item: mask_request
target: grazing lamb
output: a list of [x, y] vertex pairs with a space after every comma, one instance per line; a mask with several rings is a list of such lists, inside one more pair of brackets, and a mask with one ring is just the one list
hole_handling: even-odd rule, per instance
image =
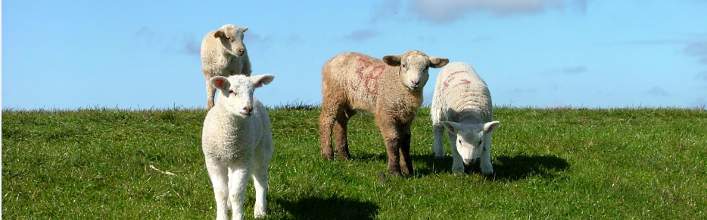
[[349, 153], [347, 139], [347, 121], [355, 114], [356, 110], [364, 110], [375, 114], [375, 121], [384, 139], [386, 147], [388, 160], [388, 171], [394, 175], [400, 175], [402, 166], [402, 173], [408, 175], [413, 174], [413, 167], [409, 152], [411, 135], [410, 130], [411, 124], [422, 101], [422, 90], [428, 79], [428, 67], [438, 68], [447, 64], [449, 59], [443, 58], [431, 57], [420, 51], [409, 51], [401, 55], [394, 55], [386, 56], [381, 60], [358, 53], [351, 52], [340, 54], [332, 58], [323, 66], [322, 75], [322, 89], [323, 97], [320, 124], [321, 155], [326, 159], [334, 159], [331, 144], [332, 126], [336, 142], [336, 152], [341, 159], [349, 159]]
[[235, 75], [227, 78], [222, 76], [215, 76], [210, 81], [213, 86], [221, 91], [221, 96], [215, 106], [209, 110], [204, 121], [202, 137], [202, 147], [209, 176], [212, 183], [216, 202], [217, 219], [227, 219], [227, 208], [232, 210], [233, 219], [243, 219], [243, 213], [242, 208], [248, 179], [252, 174], [256, 195], [254, 213], [256, 218], [265, 216], [267, 204], [266, 199], [268, 188], [268, 168], [273, 152], [271, 125], [267, 112], [263, 105], [253, 97], [254, 89], [270, 83], [274, 77], [270, 75], [259, 75], [250, 77], [241, 75]]
[[242, 27], [238, 27], [231, 24], [227, 24], [214, 31], [207, 33], [202, 40], [201, 53], [202, 71], [205, 77], [207, 97], [207, 110], [214, 106], [214, 99], [216, 88], [214, 88], [210, 82], [210, 79], [215, 76], [227, 76], [239, 74], [250, 76], [251, 72], [251, 66], [246, 48], [243, 41], [245, 32], [249, 29]]
[[448, 131], [453, 160], [452, 168], [453, 172], [464, 172], [464, 167], [474, 163], [480, 158], [480, 166], [482, 174], [489, 175], [493, 173], [493, 169], [490, 155], [492, 134], [495, 128], [499, 126], [499, 121], [493, 121], [491, 96], [486, 84], [469, 65], [458, 62], [453, 62], [446, 66], [440, 73], [437, 79], [432, 104], [430, 108], [434, 134], [433, 152], [437, 158], [444, 156], [442, 140], [443, 131], [446, 126]]

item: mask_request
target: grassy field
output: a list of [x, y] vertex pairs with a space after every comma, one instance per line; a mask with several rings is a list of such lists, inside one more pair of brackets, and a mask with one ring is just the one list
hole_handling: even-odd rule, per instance
[[[271, 110], [276, 148], [270, 172], [269, 218], [346, 219], [381, 219], [572, 218], [707, 219], [707, 112], [702, 110], [658, 109], [625, 109], [603, 110], [498, 108], [494, 112], [503, 125], [494, 134], [493, 154], [496, 177], [488, 179], [477, 174], [455, 175], [450, 172], [451, 157], [438, 161], [431, 156], [432, 134], [428, 110], [421, 110], [414, 126], [412, 152], [417, 175], [409, 178], [392, 177], [381, 175], [385, 168], [385, 148], [370, 114], [356, 115], [350, 124], [351, 161], [323, 161], [318, 154], [318, 109]], [[59, 111], [2, 111], [2, 216], [7, 219], [34, 217], [60, 219], [103, 218], [136, 219], [212, 219], [215, 215], [214, 202], [200, 147], [201, 125], [206, 112], [201, 110], [130, 111], [101, 110]], [[250, 187], [247, 197], [247, 215], [251, 218], [254, 193]], [[176, 174], [167, 175], [151, 167]]]

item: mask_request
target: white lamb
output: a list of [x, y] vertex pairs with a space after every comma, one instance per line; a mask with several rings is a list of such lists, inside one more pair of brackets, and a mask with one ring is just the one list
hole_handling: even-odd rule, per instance
[[208, 33], [203, 37], [200, 54], [201, 55], [202, 71], [206, 80], [207, 103], [207, 110], [214, 106], [214, 98], [216, 89], [210, 84], [210, 79], [215, 76], [227, 76], [240, 74], [250, 76], [251, 74], [251, 65], [246, 47], [244, 41], [244, 33], [249, 29], [246, 27], [241, 27], [231, 24], [227, 24], [214, 31]]
[[491, 96], [486, 84], [469, 65], [459, 62], [452, 62], [442, 69], [437, 79], [431, 107], [431, 116], [434, 134], [434, 141], [432, 149], [437, 158], [444, 156], [442, 137], [445, 127], [448, 131], [453, 160], [452, 168], [453, 172], [464, 172], [464, 167], [474, 163], [480, 158], [480, 169], [483, 174], [488, 175], [493, 173], [490, 151], [493, 130], [499, 125], [500, 121], [493, 121]]
[[248, 177], [252, 176], [255, 186], [256, 198], [254, 210], [254, 216], [258, 218], [266, 215], [268, 183], [268, 169], [273, 151], [271, 124], [266, 110], [262, 104], [252, 96], [255, 89], [271, 82], [274, 77], [270, 75], [259, 75], [250, 77], [242, 75], [234, 75], [229, 77], [217, 76], [211, 78], [210, 83], [220, 91], [221, 96], [215, 106], [209, 110], [204, 121], [202, 137], [202, 148], [205, 158], [205, 162], [213, 187], [216, 203], [217, 219], [227, 219], [227, 208], [232, 210], [232, 219], [242, 219], [244, 195], [248, 182]]

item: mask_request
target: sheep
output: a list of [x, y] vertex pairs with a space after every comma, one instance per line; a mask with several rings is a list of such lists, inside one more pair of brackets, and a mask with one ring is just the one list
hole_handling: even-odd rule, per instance
[[437, 158], [443, 157], [444, 153], [442, 142], [442, 137], [445, 127], [448, 131], [453, 161], [452, 172], [463, 173], [467, 165], [474, 164], [480, 157], [480, 170], [485, 175], [491, 175], [493, 171], [491, 160], [491, 137], [494, 130], [500, 125], [500, 121], [493, 121], [492, 104], [490, 93], [486, 83], [479, 77], [471, 66], [460, 62], [452, 62], [442, 69], [437, 79], [430, 111], [433, 128], [434, 140], [432, 150]]
[[214, 106], [214, 98], [216, 90], [209, 81], [213, 76], [228, 76], [238, 74], [242, 74], [247, 76], [251, 76], [251, 64], [248, 56], [248, 52], [243, 41], [244, 34], [249, 28], [243, 27], [239, 27], [232, 24], [227, 24], [214, 31], [207, 33], [203, 38], [200, 53], [201, 57], [202, 69], [206, 84], [207, 102], [207, 111]]
[[350, 158], [347, 139], [347, 121], [359, 110], [374, 113], [376, 123], [385, 141], [388, 161], [388, 171], [393, 175], [413, 175], [413, 167], [409, 152], [411, 135], [410, 130], [411, 124], [422, 101], [422, 90], [428, 79], [428, 67], [438, 68], [448, 64], [448, 59], [444, 58], [431, 57], [420, 51], [413, 50], [400, 55], [394, 55], [384, 56], [382, 60], [358, 53], [353, 52], [343, 53], [335, 56], [326, 62], [322, 70], [322, 92], [323, 98], [320, 116], [320, 153], [324, 159], [331, 160], [335, 157], [331, 145], [332, 126], [336, 142], [336, 152], [340, 158], [345, 160]]
[[266, 215], [268, 184], [268, 168], [273, 152], [272, 134], [270, 120], [264, 105], [253, 97], [253, 90], [269, 83], [275, 78], [271, 75], [260, 75], [254, 76], [234, 75], [229, 77], [217, 76], [211, 78], [210, 82], [215, 88], [221, 90], [219, 100], [214, 107], [209, 110], [204, 121], [202, 136], [202, 149], [204, 154], [206, 167], [212, 184], [216, 202], [217, 219], [227, 219], [227, 208], [232, 210], [233, 219], [242, 219], [244, 196], [248, 182], [247, 178], [252, 175], [255, 187], [256, 196], [254, 210], [254, 216], [258, 218]]

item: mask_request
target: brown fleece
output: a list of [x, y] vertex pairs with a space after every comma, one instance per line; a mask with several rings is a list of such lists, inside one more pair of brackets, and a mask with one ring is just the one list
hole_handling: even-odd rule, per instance
[[[336, 154], [342, 159], [350, 159], [348, 147], [346, 129], [348, 120], [359, 110], [375, 113], [375, 121], [383, 137], [386, 146], [388, 161], [388, 169], [391, 174], [398, 175], [402, 172], [405, 176], [413, 174], [413, 168], [410, 156], [410, 127], [422, 102], [422, 85], [413, 91], [403, 84], [400, 75], [400, 66], [390, 66], [383, 61], [360, 53], [349, 52], [337, 55], [325, 63], [322, 70], [322, 108], [320, 116], [320, 127], [321, 155], [326, 159], [334, 159], [334, 153], [331, 146], [332, 128], [336, 142]], [[419, 51], [410, 51], [400, 56], [400, 60], [406, 60], [406, 56], [417, 55], [428, 56]]]

